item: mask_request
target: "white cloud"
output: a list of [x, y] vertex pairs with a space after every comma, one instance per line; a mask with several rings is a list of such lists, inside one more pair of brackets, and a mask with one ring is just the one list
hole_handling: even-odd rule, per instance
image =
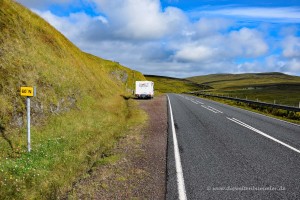
[[[228, 33], [221, 34], [217, 31], [211, 34], [204, 37], [199, 37], [197, 41], [195, 39], [191, 42], [184, 42], [177, 48], [177, 52], [175, 53], [174, 58], [179, 61], [186, 62], [193, 62], [212, 63], [218, 61], [231, 60], [237, 57], [254, 58], [266, 54], [268, 50], [268, 46], [264, 40], [261, 33], [256, 30], [245, 28], [236, 31], [232, 31]], [[208, 19], [207, 24], [211, 23]], [[177, 43], [172, 46], [176, 46]]]
[[292, 58], [296, 57], [300, 58], [300, 38], [290, 35], [285, 38], [282, 43], [283, 49], [283, 56], [290, 58]]
[[196, 15], [204, 15], [202, 14], [208, 15], [227, 16], [231, 17], [248, 18], [278, 22], [287, 22], [285, 23], [294, 22], [300, 22], [300, 7], [268, 7], [270, 8], [264, 7], [236, 7], [232, 8], [216, 9], [201, 11], [195, 11], [191, 14]]
[[[109, 35], [114, 31], [107, 19], [102, 16], [91, 17], [84, 13], [74, 13], [67, 17], [58, 17], [48, 11], [46, 12], [37, 12], [47, 20], [82, 49], [104, 58], [118, 61], [128, 66], [144, 72], [153, 70], [146, 69], [145, 63], [156, 61], [159, 67], [162, 63], [170, 69], [175, 70], [169, 67], [175, 63], [180, 64], [187, 63], [184, 68], [179, 68], [182, 72], [191, 70], [187, 66], [190, 61], [190, 66], [198, 66], [191, 69], [195, 71], [208, 70], [222, 72], [229, 71], [223, 66], [232, 66], [234, 58], [239, 56], [246, 57], [254, 57], [263, 55], [267, 51], [268, 47], [262, 37], [261, 33], [253, 29], [243, 28], [239, 30], [226, 33], [220, 34], [220, 30], [226, 29], [226, 26], [208, 28], [210, 23], [217, 22], [222, 22], [222, 20], [214, 19], [207, 19], [201, 20], [195, 23], [190, 23], [185, 26], [186, 31], [192, 32], [192, 35], [187, 35], [175, 33], [169, 33], [171, 40], [164, 45], [158, 40], [153, 39], [149, 41], [124, 40], [121, 36], [116, 36]], [[167, 66], [166, 62], [171, 62]], [[174, 35], [173, 39], [170, 35]]]
[[[284, 41], [279, 41], [276, 47], [282, 49], [282, 55], [271, 56], [270, 51], [274, 47], [268, 38], [268, 25], [261, 29], [257, 26], [249, 28], [237, 24], [236, 20], [208, 15], [201, 16], [197, 19], [190, 19], [188, 13], [173, 7], [162, 9], [159, 0], [89, 0], [86, 2], [94, 4], [90, 7], [97, 7], [98, 16], [92, 16], [84, 12], [72, 13], [66, 16], [56, 16], [53, 12], [36, 9], [34, 11], [44, 18], [84, 51], [108, 59], [120, 62], [122, 64], [147, 74], [152, 74], [183, 77], [209, 73], [263, 72], [272, 71], [279, 71], [300, 74], [299, 66], [300, 54], [300, 39], [291, 35], [297, 33], [297, 27], [292, 29], [288, 27], [281, 34], [285, 36]], [[238, 15], [237, 10], [228, 15]], [[66, 0], [64, 2], [74, 2], [78, 0]], [[262, 17], [262, 10], [257, 14]], [[273, 17], [282, 15], [277, 13]], [[224, 14], [224, 10], [218, 11]], [[51, 1], [46, 0], [46, 4]], [[252, 14], [246, 13], [250, 17]]]
[[232, 22], [233, 21], [220, 18], [208, 18], [202, 17], [194, 24], [198, 37], [208, 36], [209, 35], [218, 33], [221, 31], [227, 30], [230, 25], [232, 25]]
[[289, 71], [290, 72], [300, 72], [300, 59], [295, 58], [291, 60], [287, 63], [287, 65], [285, 69]]
[[264, 40], [261, 33], [260, 33], [256, 30], [251, 29], [247, 28], [242, 28], [241, 30], [237, 31], [233, 31], [229, 34], [228, 49], [230, 52], [231, 50], [233, 54], [237, 56], [252, 57], [256, 57], [261, 56], [267, 53], [268, 49], [268, 46]]
[[282, 50], [282, 55], [285, 59], [284, 65], [281, 68], [281, 70], [287, 73], [294, 74], [300, 74], [300, 37], [297, 37], [293, 35], [287, 35], [282, 42], [282, 46], [283, 52]]
[[107, 16], [108, 21], [113, 28], [114, 33], [120, 37], [134, 39], [158, 39], [168, 34], [178, 27], [179, 23], [185, 21], [185, 16], [182, 11], [176, 8], [168, 7], [164, 12], [162, 9], [159, 0], [145, 0], [141, 1], [133, 0], [95, 0], [94, 2], [98, 7], [99, 10]]
[[182, 61], [191, 62], [195, 62], [204, 61], [212, 58], [213, 55], [214, 57], [214, 49], [211, 48], [207, 46], [203, 46], [199, 45], [199, 46], [191, 44], [192, 45], [188, 44], [177, 52], [176, 51], [175, 58], [176, 59]]
[[300, 59], [296, 58], [292, 58], [294, 59], [289, 60], [283, 68], [282, 66], [282, 70], [288, 73], [295, 74], [293, 73], [298, 73], [299, 75], [300, 71]]
[[55, 15], [49, 11], [44, 11], [32, 10], [35, 12], [47, 21], [58, 30], [64, 34], [68, 38], [77, 45], [85, 40], [85, 42], [90, 43], [96, 42], [94, 41], [98, 39], [98, 37], [108, 37], [104, 34], [108, 34], [107, 23], [108, 23], [106, 18], [102, 16], [97, 16], [93, 17], [86, 14], [82, 12], [77, 13], [73, 13], [68, 16], [60, 17]]

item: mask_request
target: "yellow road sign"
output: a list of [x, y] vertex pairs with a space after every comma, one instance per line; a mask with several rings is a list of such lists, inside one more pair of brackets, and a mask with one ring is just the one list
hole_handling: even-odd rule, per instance
[[20, 92], [21, 96], [33, 97], [34, 95], [34, 88], [32, 87], [21, 87], [21, 88]]

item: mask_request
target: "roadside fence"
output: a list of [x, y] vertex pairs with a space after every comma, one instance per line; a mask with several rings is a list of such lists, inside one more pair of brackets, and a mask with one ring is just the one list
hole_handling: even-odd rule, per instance
[[227, 96], [212, 94], [205, 93], [201, 92], [190, 92], [187, 94], [193, 94], [198, 96], [202, 95], [203, 96], [208, 96], [223, 99], [230, 100], [238, 102], [240, 102], [257, 105], [262, 106], [270, 107], [280, 109], [297, 112], [300, 112], [300, 101], [299, 103], [299, 107], [295, 107], [289, 106], [284, 105], [276, 104], [276, 102], [274, 99], [274, 104], [263, 102], [258, 101], [258, 98], [256, 101], [245, 99], [235, 98]]

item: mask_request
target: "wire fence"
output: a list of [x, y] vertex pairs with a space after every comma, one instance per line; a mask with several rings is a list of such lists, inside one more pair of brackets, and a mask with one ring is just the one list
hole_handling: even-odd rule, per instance
[[204, 96], [208, 96], [223, 99], [230, 100], [240, 102], [257, 105], [261, 106], [265, 106], [275, 108], [280, 109], [297, 112], [300, 112], [300, 101], [299, 103], [299, 107], [296, 107], [284, 105], [276, 104], [276, 102], [274, 99], [274, 104], [270, 103], [262, 102], [258, 101], [258, 98], [257, 101], [250, 100], [246, 99], [237, 98], [226, 96], [219, 95], [213, 94], [209, 94], [201, 92], [189, 92], [189, 94], [194, 94], [200, 96], [200, 95]]

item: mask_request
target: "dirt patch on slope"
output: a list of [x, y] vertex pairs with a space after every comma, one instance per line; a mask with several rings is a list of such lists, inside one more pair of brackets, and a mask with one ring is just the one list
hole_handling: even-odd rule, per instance
[[166, 161], [167, 139], [167, 104], [165, 95], [149, 100], [137, 100], [141, 108], [148, 113], [149, 119], [146, 126], [140, 126], [130, 131], [127, 136], [120, 140], [115, 150], [106, 158], [93, 167], [90, 172], [75, 185], [72, 191], [71, 190], [65, 199], [165, 199], [166, 183]]

